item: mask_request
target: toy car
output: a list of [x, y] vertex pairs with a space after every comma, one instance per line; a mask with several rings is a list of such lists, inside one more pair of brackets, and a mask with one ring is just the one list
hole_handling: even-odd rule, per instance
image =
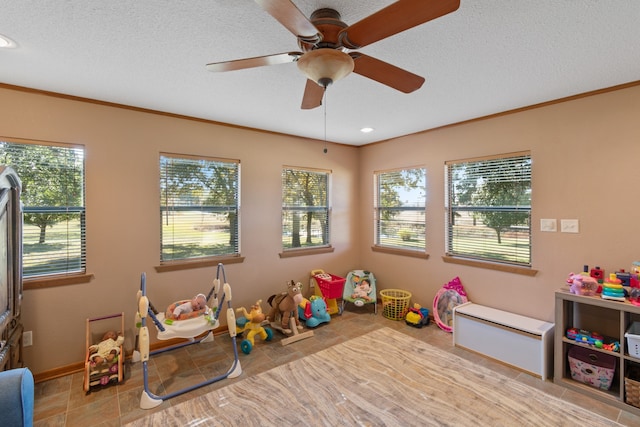
[[416, 303], [412, 309], [411, 307], [405, 316], [405, 324], [415, 327], [420, 328], [429, 324], [429, 310], [425, 308], [422, 308]]

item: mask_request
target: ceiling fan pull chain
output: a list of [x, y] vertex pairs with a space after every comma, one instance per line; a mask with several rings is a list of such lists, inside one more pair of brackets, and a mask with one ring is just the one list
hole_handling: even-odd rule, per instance
[[327, 107], [327, 91], [325, 86], [323, 95], [324, 99], [323, 103], [324, 109], [324, 147], [323, 152], [326, 154], [328, 152], [327, 145], [327, 113], [326, 115]]

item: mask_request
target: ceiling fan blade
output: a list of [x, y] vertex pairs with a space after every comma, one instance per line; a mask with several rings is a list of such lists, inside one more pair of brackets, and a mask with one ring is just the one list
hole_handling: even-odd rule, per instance
[[317, 107], [321, 105], [325, 90], [324, 88], [313, 81], [307, 78], [305, 89], [301, 106], [302, 109], [312, 109]]
[[283, 53], [257, 57], [206, 64], [206, 70], [214, 72], [221, 72], [272, 65], [295, 62], [304, 53], [300, 52], [289, 52], [287, 53]]
[[383, 61], [357, 52], [350, 53], [354, 60], [354, 72], [368, 78], [400, 91], [406, 93], [412, 92], [420, 88], [426, 80], [422, 77]]
[[279, 22], [299, 39], [307, 43], [315, 44], [321, 40], [322, 36], [317, 29], [297, 7], [291, 0], [255, 0], [262, 8]]
[[460, 0], [399, 0], [339, 32], [343, 47], [351, 49], [357, 49], [414, 27], [457, 10], [460, 4]]

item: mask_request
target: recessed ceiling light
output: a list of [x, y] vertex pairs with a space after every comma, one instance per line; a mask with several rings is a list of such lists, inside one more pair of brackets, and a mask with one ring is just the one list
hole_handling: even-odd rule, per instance
[[370, 127], [364, 127], [359, 130], [363, 133], [369, 133], [373, 131], [374, 129]]
[[12, 48], [16, 47], [16, 43], [14, 41], [7, 37], [1, 34], [0, 35], [0, 48]]

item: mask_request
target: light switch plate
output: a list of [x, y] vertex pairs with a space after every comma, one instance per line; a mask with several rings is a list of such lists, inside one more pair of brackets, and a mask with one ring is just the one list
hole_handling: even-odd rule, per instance
[[579, 221], [576, 219], [561, 219], [561, 232], [570, 233], [579, 233]]
[[540, 219], [540, 230], [544, 232], [556, 232], [557, 230], [557, 223], [556, 219]]

